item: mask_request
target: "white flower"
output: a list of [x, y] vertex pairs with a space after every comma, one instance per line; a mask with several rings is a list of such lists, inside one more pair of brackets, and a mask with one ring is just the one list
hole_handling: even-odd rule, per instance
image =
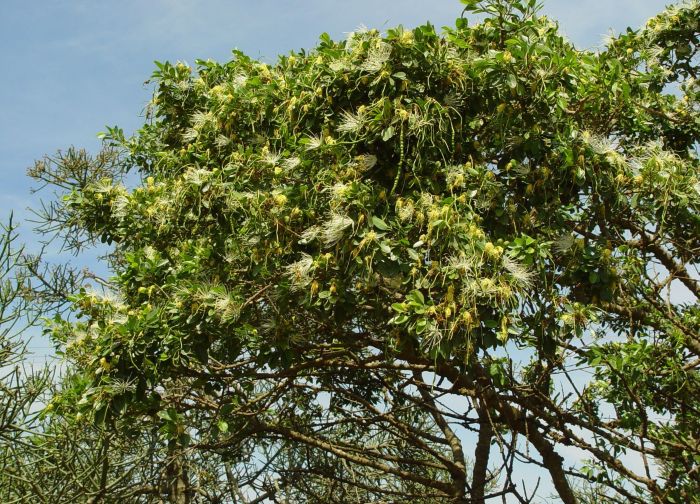
[[290, 279], [293, 291], [301, 290], [308, 286], [311, 283], [312, 279], [310, 275], [313, 265], [313, 259], [310, 255], [303, 253], [301, 259], [295, 262], [290, 264], [285, 267], [285, 275]]
[[606, 137], [598, 136], [587, 136], [589, 137], [584, 137], [594, 152], [600, 155], [604, 155], [608, 154], [612, 152], [616, 152], [616, 147], [613, 141]]
[[235, 75], [233, 79], [233, 83], [234, 89], [238, 90], [239, 89], [245, 86], [247, 82], [247, 77], [244, 73], [240, 73], [236, 75]]
[[347, 229], [354, 225], [354, 221], [348, 216], [339, 214], [331, 214], [328, 220], [323, 225], [321, 229], [321, 235], [323, 242], [327, 245], [333, 245], [343, 238]]
[[433, 124], [433, 120], [426, 117], [414, 111], [410, 111], [408, 119], [408, 124], [409, 130], [414, 131], [424, 128]]
[[423, 337], [423, 345], [426, 349], [430, 350], [437, 347], [441, 344], [443, 340], [447, 338], [449, 340], [451, 335], [448, 332], [440, 330], [436, 325], [430, 324], [425, 333]]
[[292, 170], [301, 164], [301, 159], [298, 157], [291, 157], [293, 158], [289, 158], [282, 161], [281, 164], [286, 170]]
[[211, 172], [205, 169], [201, 168], [190, 168], [184, 173], [183, 177], [184, 181], [190, 184], [197, 186], [204, 184], [211, 176]]
[[305, 244], [309, 243], [317, 238], [321, 233], [321, 228], [318, 226], [311, 226], [304, 231], [301, 235], [299, 242], [301, 244]]
[[364, 37], [362, 37], [370, 31], [366, 26], [360, 24], [356, 30], [348, 33], [347, 36], [346, 47], [348, 51], [353, 51], [357, 47]]
[[214, 115], [210, 111], [206, 112], [201, 111], [197, 111], [192, 115], [191, 120], [191, 124], [193, 128], [199, 131], [208, 125], [213, 124], [215, 120]]
[[361, 69], [368, 72], [373, 73], [380, 71], [384, 65], [390, 58], [392, 49], [391, 45], [378, 39], [374, 45], [373, 43], [368, 52], [367, 57], [361, 66]]
[[351, 186], [348, 184], [338, 182], [331, 187], [330, 190], [333, 198], [336, 199], [342, 200], [345, 196], [349, 190]]
[[271, 166], [276, 166], [280, 159], [281, 159], [281, 155], [278, 153], [273, 152], [269, 151], [265, 151], [262, 157], [263, 162]]
[[452, 269], [464, 277], [472, 277], [476, 276], [476, 271], [480, 268], [482, 260], [475, 255], [469, 255], [462, 253], [457, 256], [451, 256], [447, 262], [449, 268]]
[[223, 148], [227, 146], [231, 141], [232, 140], [224, 135], [219, 134], [215, 140], [215, 145], [219, 148]]
[[182, 135], [182, 137], [183, 141], [188, 142], [192, 142], [198, 138], [199, 132], [196, 128], [187, 128]]
[[156, 249], [149, 245], [146, 245], [143, 249], [144, 256], [150, 261], [154, 261], [158, 256], [158, 251], [157, 253]]
[[364, 114], [359, 113], [355, 114], [346, 111], [342, 113], [342, 119], [340, 123], [337, 128], [339, 132], [346, 133], [355, 133], [361, 130], [364, 124]]
[[344, 58], [334, 59], [329, 65], [329, 68], [335, 72], [343, 72], [351, 69], [351, 63]]
[[239, 317], [241, 305], [240, 302], [227, 291], [218, 287], [213, 287], [208, 290], [200, 290], [195, 296], [203, 303], [213, 308], [220, 319], [226, 321], [234, 321]]
[[575, 239], [571, 234], [566, 234], [557, 238], [553, 245], [553, 247], [556, 251], [560, 253], [564, 253], [570, 249], [575, 243]]
[[315, 135], [314, 135], [307, 137], [307, 139], [306, 150], [309, 151], [317, 149], [323, 145], [323, 140], [321, 136]]
[[429, 193], [423, 192], [420, 196], [418, 202], [418, 206], [425, 209], [431, 207], [433, 203], [433, 196]]
[[401, 222], [406, 222], [410, 221], [413, 217], [415, 209], [412, 200], [404, 200], [399, 208], [397, 208], [397, 216]]
[[518, 289], [525, 289], [531, 287], [533, 283], [534, 277], [533, 273], [527, 269], [527, 268], [516, 261], [511, 257], [507, 255], [503, 255], [502, 262], [503, 266], [509, 274], [514, 287]]
[[356, 156], [355, 160], [356, 162], [356, 166], [359, 171], [364, 172], [369, 170], [375, 166], [377, 162], [377, 157], [373, 155], [369, 154], [364, 154]]

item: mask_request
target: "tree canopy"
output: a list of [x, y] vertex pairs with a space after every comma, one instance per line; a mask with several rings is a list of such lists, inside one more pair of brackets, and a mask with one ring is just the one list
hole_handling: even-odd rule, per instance
[[[57, 189], [60, 198], [45, 207], [45, 229], [56, 230], [75, 251], [100, 242], [110, 245], [107, 293], [83, 287], [70, 297], [74, 314], [54, 317], [47, 329], [70, 365], [69, 375], [47, 407], [47, 420], [109, 429], [132, 440], [125, 448], [159, 446], [151, 455], [162, 463], [161, 475], [133, 476], [145, 483], [130, 497], [151, 503], [164, 496], [175, 502], [484, 502], [503, 497], [529, 503], [541, 485], [563, 502], [692, 502], [700, 491], [700, 323], [698, 265], [700, 257], [700, 85], [697, 80], [700, 25], [698, 1], [672, 6], [639, 29], [610, 38], [600, 51], [577, 49], [560, 34], [556, 22], [538, 14], [534, 1], [464, 1], [464, 14], [440, 34], [432, 26], [356, 31], [340, 42], [324, 34], [314, 50], [288, 53], [271, 66], [235, 51], [230, 62], [157, 63], [146, 124], [131, 138], [115, 127], [104, 133], [105, 149], [95, 159], [76, 151], [39, 161], [29, 174]], [[108, 501], [118, 487], [106, 469], [91, 502]]]

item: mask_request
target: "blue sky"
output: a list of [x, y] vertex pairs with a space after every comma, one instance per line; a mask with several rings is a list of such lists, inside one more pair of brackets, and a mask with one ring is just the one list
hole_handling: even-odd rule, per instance
[[[5, 76], [0, 82], [0, 198], [3, 215], [12, 209], [21, 214], [28, 205], [30, 181], [25, 177], [25, 170], [35, 159], [71, 145], [96, 150], [99, 145], [95, 135], [107, 125], [119, 125], [129, 132], [141, 126], [143, 107], [150, 97], [149, 89], [143, 84], [153, 69], [153, 60], [182, 60], [192, 63], [196, 58], [226, 60], [234, 46], [253, 56], [273, 61], [276, 55], [294, 49], [313, 46], [319, 34], [325, 31], [338, 39], [361, 24], [382, 29], [400, 24], [412, 27], [429, 20], [437, 26], [451, 25], [462, 9], [458, 0], [255, 0], [128, 0], [117, 2], [94, 0], [2, 0], [0, 7], [0, 48]], [[562, 30], [579, 46], [594, 48], [611, 28], [618, 32], [629, 26], [636, 27], [664, 7], [661, 0], [551, 0], [545, 3], [544, 11], [560, 22]]]

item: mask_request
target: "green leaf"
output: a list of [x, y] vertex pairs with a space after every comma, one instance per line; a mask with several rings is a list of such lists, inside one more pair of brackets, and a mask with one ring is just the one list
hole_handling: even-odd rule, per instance
[[389, 140], [393, 137], [395, 133], [394, 128], [393, 126], [390, 126], [384, 130], [382, 136], [382, 140], [386, 142], [387, 141]]
[[394, 303], [391, 305], [393, 310], [399, 313], [404, 313], [408, 311], [408, 308], [406, 304], [402, 303]]
[[419, 305], [423, 305], [425, 304], [425, 300], [423, 295], [420, 291], [416, 290], [412, 290], [406, 297], [406, 299], [415, 304]]
[[388, 230], [389, 228], [385, 221], [384, 221], [380, 218], [376, 216], [372, 216], [371, 220], [372, 220], [373, 225], [378, 229], [384, 231]]

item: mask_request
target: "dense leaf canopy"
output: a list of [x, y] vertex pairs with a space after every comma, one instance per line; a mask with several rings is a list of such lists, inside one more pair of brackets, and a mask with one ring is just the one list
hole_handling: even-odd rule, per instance
[[[73, 246], [100, 241], [112, 245], [110, 295], [85, 288], [72, 298], [80, 320], [56, 318], [50, 331], [73, 366], [73, 376], [49, 407], [59, 416], [137, 431], [157, 430], [169, 449], [170, 498], [176, 503], [205, 499], [183, 467], [199, 457], [220, 461], [241, 500], [285, 499], [289, 502], [479, 502], [511, 493], [525, 503], [537, 486], [523, 474], [540, 474], [562, 502], [690, 502], [700, 492], [700, 318], [697, 267], [700, 256], [700, 86], [697, 81], [700, 5], [696, 1], [668, 9], [641, 28], [613, 38], [598, 52], [575, 49], [530, 2], [494, 0], [482, 3], [466, 2], [465, 14], [440, 35], [429, 24], [415, 29], [358, 30], [339, 43], [324, 34], [315, 50], [290, 53], [271, 66], [236, 52], [230, 62], [158, 63], [152, 79], [156, 87], [145, 127], [129, 139], [116, 127], [105, 134], [105, 151], [94, 162], [76, 153], [38, 163], [31, 175], [66, 190], [47, 216]], [[140, 173], [143, 181], [130, 189], [123, 177], [130, 171]]]

